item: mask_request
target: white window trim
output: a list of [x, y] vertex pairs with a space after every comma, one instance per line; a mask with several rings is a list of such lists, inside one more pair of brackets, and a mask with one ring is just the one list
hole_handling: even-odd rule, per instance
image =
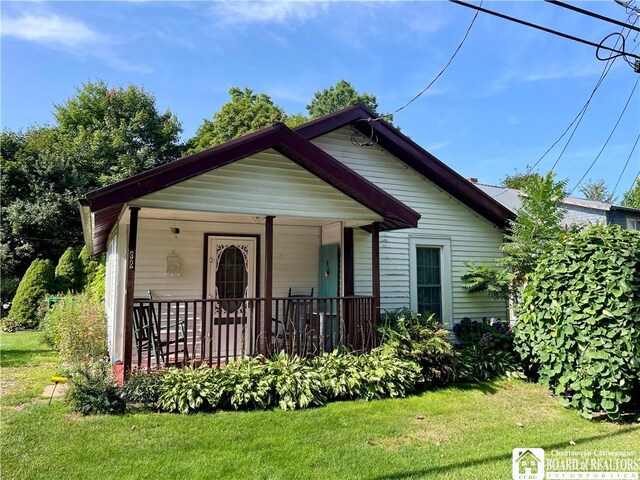
[[452, 286], [451, 249], [451, 239], [444, 238], [412, 236], [409, 238], [410, 282], [410, 303], [412, 311], [417, 311], [417, 256], [416, 247], [423, 247], [440, 248], [442, 311], [442, 321], [445, 326], [453, 327], [453, 309]]

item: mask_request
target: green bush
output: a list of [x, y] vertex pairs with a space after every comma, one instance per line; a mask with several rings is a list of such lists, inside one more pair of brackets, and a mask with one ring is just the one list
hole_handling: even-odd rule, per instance
[[267, 361], [264, 372], [268, 377], [273, 389], [275, 400], [280, 407], [285, 410], [291, 410], [324, 404], [326, 400], [323, 394], [322, 380], [318, 371], [310, 362], [296, 355], [290, 356], [282, 352]]
[[518, 321], [515, 327], [516, 348], [526, 363], [537, 369], [542, 382], [548, 384], [562, 404], [574, 406], [587, 418], [595, 411], [604, 410], [610, 418], [617, 418], [622, 410], [632, 399], [632, 392], [639, 389], [640, 381], [640, 232], [624, 230], [617, 226], [592, 226], [580, 232], [568, 232], [541, 257], [523, 292], [523, 300], [518, 308]]
[[492, 345], [474, 344], [463, 347], [460, 351], [454, 362], [453, 372], [451, 376], [451, 381], [466, 382], [486, 381], [501, 377], [518, 378], [524, 379], [524, 375], [522, 369], [518, 360], [511, 351], [493, 347]]
[[453, 331], [457, 338], [464, 344], [476, 344], [481, 343], [484, 347], [489, 346], [498, 349], [512, 351], [513, 343], [513, 335], [510, 326], [506, 323], [504, 324], [498, 320], [489, 318], [485, 318], [481, 321], [476, 321], [466, 317], [459, 322], [453, 325]]
[[102, 304], [94, 302], [87, 294], [65, 296], [47, 312], [41, 326], [44, 333], [45, 342], [59, 350], [62, 362], [73, 365], [84, 363], [93, 359], [96, 360], [107, 356], [107, 342], [106, 321]]
[[70, 389], [67, 395], [67, 399], [75, 412], [85, 415], [94, 414], [117, 414], [125, 412], [126, 404], [116, 383], [111, 368], [110, 361], [97, 361], [82, 364], [73, 369], [69, 376]]
[[40, 305], [44, 297], [52, 292], [54, 288], [54, 271], [50, 260], [35, 259], [25, 273], [17, 289], [9, 315], [5, 324], [3, 324], [3, 329], [11, 330], [37, 327], [41, 319], [41, 310]]
[[383, 324], [380, 330], [382, 343], [394, 349], [400, 357], [416, 362], [422, 369], [424, 383], [431, 385], [444, 382], [447, 377], [451, 374], [453, 361], [455, 354], [452, 346], [448, 340], [450, 334], [448, 330], [442, 328], [434, 315], [424, 316], [406, 309], [401, 309], [394, 312], [388, 313], [383, 317]]
[[[168, 370], [161, 378], [157, 405], [160, 410], [184, 413], [222, 409], [264, 409], [277, 406], [282, 409], [289, 410], [319, 406], [331, 400], [363, 398], [369, 400], [379, 398], [406, 396], [422, 379], [419, 366], [414, 362], [398, 358], [393, 349], [384, 347], [362, 355], [335, 352], [312, 359], [307, 359], [281, 353], [268, 360], [261, 357], [248, 360], [241, 360], [216, 369], [206, 367]], [[145, 403], [140, 398], [151, 399], [155, 390], [155, 381], [142, 377], [125, 383], [125, 391], [139, 392], [132, 395], [126, 394], [127, 398], [135, 398], [137, 403]]]
[[123, 396], [126, 402], [149, 405], [155, 405], [158, 401], [163, 381], [163, 372], [146, 373], [141, 371], [136, 371], [129, 376], [123, 386]]
[[94, 302], [100, 303], [104, 303], [105, 295], [106, 269], [105, 265], [101, 263], [97, 265], [93, 273], [91, 282], [87, 284], [85, 291]]
[[55, 269], [55, 281], [56, 291], [61, 293], [76, 292], [82, 290], [83, 284], [82, 278], [83, 276], [81, 267], [76, 250], [70, 246], [64, 252], [60, 258]]
[[204, 365], [199, 368], [170, 369], [163, 375], [159, 398], [157, 404], [159, 409], [171, 412], [187, 413], [199, 410], [213, 410], [217, 408], [223, 395], [219, 380], [219, 369], [212, 369]]
[[84, 245], [78, 256], [81, 273], [82, 286], [82, 290], [87, 291], [97, 301], [103, 301], [105, 293], [105, 285], [106, 267], [105, 269], [106, 256], [102, 254], [90, 258]]
[[235, 409], [264, 409], [270, 407], [273, 403], [274, 396], [272, 383], [273, 378], [267, 373], [263, 356], [247, 360], [243, 360], [221, 367], [218, 378], [222, 393], [223, 403]]

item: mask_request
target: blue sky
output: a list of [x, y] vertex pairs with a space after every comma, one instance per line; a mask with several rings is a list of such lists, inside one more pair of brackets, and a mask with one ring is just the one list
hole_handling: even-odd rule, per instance
[[[3, 127], [13, 129], [52, 122], [53, 104], [65, 101], [83, 81], [101, 79], [112, 85], [138, 84], [156, 96], [159, 109], [172, 109], [184, 126], [183, 138], [191, 137], [204, 117], [208, 118], [228, 100], [227, 89], [236, 85], [267, 93], [289, 113], [303, 112], [314, 92], [345, 78], [358, 89], [377, 95], [382, 113], [396, 109], [419, 91], [440, 71], [458, 44], [473, 15], [473, 11], [447, 2], [196, 2], [184, 3], [132, 1], [128, 2], [2, 2], [1, 114]], [[501, 20], [481, 13], [462, 50], [443, 76], [428, 93], [394, 117], [401, 130], [466, 177], [478, 177], [483, 183], [496, 183], [507, 174], [536, 162], [583, 106], [606, 64], [596, 59], [593, 48]], [[594, 96], [586, 115], [555, 171], [573, 187], [604, 145], [639, 76], [619, 58]], [[598, 42], [618, 27], [542, 2], [489, 2], [484, 6]], [[604, 179], [613, 187], [640, 131], [640, 85], [609, 143], [587, 178]], [[579, 3], [583, 7], [623, 21], [628, 18], [623, 8], [612, 0]], [[640, 145], [636, 149], [616, 193], [625, 192], [640, 169]], [[564, 140], [540, 164], [541, 172], [551, 168], [564, 144]], [[626, 50], [636, 48], [640, 39], [630, 34]]]

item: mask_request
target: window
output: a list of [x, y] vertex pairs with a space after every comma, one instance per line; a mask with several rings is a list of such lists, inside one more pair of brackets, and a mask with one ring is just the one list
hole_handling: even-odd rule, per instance
[[419, 313], [424, 314], [434, 313], [439, 319], [442, 319], [442, 293], [441, 270], [441, 248], [417, 246], [416, 251], [417, 309]]
[[413, 311], [423, 313], [432, 312], [439, 317], [441, 322], [449, 327], [453, 327], [453, 300], [451, 258], [451, 240], [446, 237], [430, 236], [417, 234], [409, 236], [410, 286], [410, 306]]
[[[225, 249], [221, 255], [217, 268], [215, 283], [219, 299], [237, 299], [244, 298], [246, 289], [248, 282], [248, 275], [243, 252], [237, 246], [230, 246]], [[241, 302], [229, 302], [224, 305], [225, 310], [232, 313], [241, 305]]]
[[627, 218], [626, 221], [626, 227], [627, 229], [636, 230], [640, 230], [640, 219], [632, 218]]

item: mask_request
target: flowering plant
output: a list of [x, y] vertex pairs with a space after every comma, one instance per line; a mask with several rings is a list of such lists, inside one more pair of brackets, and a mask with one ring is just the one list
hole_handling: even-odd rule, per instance
[[500, 319], [495, 318], [485, 317], [480, 321], [472, 320], [466, 316], [458, 323], [454, 324], [453, 331], [457, 338], [466, 344], [477, 344], [482, 347], [509, 348], [512, 343], [512, 336], [510, 326], [501, 322]]

